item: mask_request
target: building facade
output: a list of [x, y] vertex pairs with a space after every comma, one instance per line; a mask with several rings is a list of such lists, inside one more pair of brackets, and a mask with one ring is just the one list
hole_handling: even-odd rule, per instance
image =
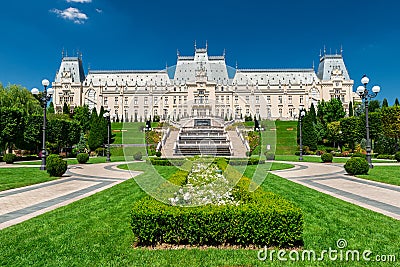
[[320, 100], [328, 101], [332, 98], [337, 98], [341, 100], [347, 113], [350, 101], [359, 101], [359, 97], [352, 91], [354, 82], [350, 77], [341, 54], [327, 55], [321, 55], [317, 73], [313, 68], [305, 69], [240, 69], [227, 66], [225, 60], [225, 53], [221, 56], [209, 56], [207, 48], [195, 48], [194, 56], [185, 56], [177, 55], [177, 64], [172, 67], [167, 67], [163, 70], [141, 70], [121, 71], [91, 70], [85, 75], [81, 57], [63, 57], [60, 66], [52, 86], [55, 91], [54, 100], [54, 105], [57, 112], [61, 112], [65, 102], [72, 108], [86, 104], [91, 109], [96, 107], [98, 111], [102, 105], [122, 121], [141, 121], [158, 116], [162, 119], [170, 119], [177, 120], [184, 117], [197, 116], [215, 116], [227, 119], [236, 118], [242, 118], [246, 115], [263, 119], [281, 119], [288, 120], [295, 119], [298, 108], [308, 109], [313, 102], [315, 107]]

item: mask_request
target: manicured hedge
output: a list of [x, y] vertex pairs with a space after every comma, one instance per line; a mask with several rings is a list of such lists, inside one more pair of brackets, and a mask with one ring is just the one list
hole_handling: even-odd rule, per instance
[[329, 163], [327, 162], [331, 163], [333, 160], [333, 155], [330, 153], [325, 153], [321, 155], [321, 160], [325, 163]]
[[7, 154], [6, 153], [3, 157], [3, 160], [8, 164], [12, 164], [15, 160], [16, 159], [16, 155], [11, 153]]
[[76, 156], [78, 163], [83, 164], [87, 163], [89, 159], [89, 155], [86, 153], [80, 153]]
[[156, 157], [158, 158], [150, 157], [145, 161], [148, 163], [153, 165], [166, 166], [180, 166], [184, 164], [187, 160], [185, 159], [172, 159], [162, 158]]
[[252, 157], [248, 158], [240, 158], [226, 159], [228, 160], [230, 165], [253, 165], [264, 164], [265, 162], [265, 160], [258, 157]]
[[[232, 195], [241, 202], [238, 206], [232, 205], [208, 205], [196, 207], [183, 207], [168, 205], [158, 201], [148, 196], [134, 203], [131, 214], [131, 222], [132, 230], [139, 245], [154, 245], [162, 243], [198, 245], [211, 245], [232, 244], [245, 246], [253, 244], [263, 246], [277, 246], [281, 247], [302, 245], [303, 219], [301, 210], [288, 201], [275, 194], [263, 191], [259, 188], [253, 192], [248, 192], [251, 185], [251, 180], [241, 175], [237, 170], [226, 164], [225, 159], [216, 159], [217, 164], [229, 181], [240, 179], [232, 191]], [[182, 171], [178, 171], [178, 175], [172, 177], [174, 184], [180, 184], [186, 174]]]
[[55, 154], [52, 154], [47, 157], [46, 165], [46, 169], [50, 176], [59, 177], [60, 177], [66, 172], [67, 168], [67, 162], [63, 160], [60, 156]]
[[346, 172], [352, 175], [367, 174], [368, 174], [369, 169], [369, 165], [366, 159], [365, 159], [361, 157], [353, 157], [349, 159], [344, 166]]

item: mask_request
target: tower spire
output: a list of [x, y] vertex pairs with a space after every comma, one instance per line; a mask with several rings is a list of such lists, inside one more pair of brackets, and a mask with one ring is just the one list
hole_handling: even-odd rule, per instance
[[64, 47], [62, 50], [62, 58], [64, 58], [64, 53], [65, 55]]
[[223, 57], [227, 56], [226, 55], [226, 49], [224, 47], [223, 53]]
[[177, 51], [177, 57], [181, 56], [180, 55], [178, 48]]
[[324, 44], [324, 57], [326, 54], [326, 46]]
[[197, 47], [196, 40], [194, 40], [194, 48], [196, 52]]
[[206, 40], [206, 51], [208, 51], [208, 40]]
[[343, 54], [343, 46], [341, 44], [340, 53], [342, 56]]

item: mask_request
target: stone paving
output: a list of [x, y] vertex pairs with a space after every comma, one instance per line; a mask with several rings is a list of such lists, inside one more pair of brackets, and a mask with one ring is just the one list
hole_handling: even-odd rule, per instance
[[[393, 185], [367, 180], [354, 177], [346, 174], [342, 164], [329, 164], [302, 162], [291, 162], [296, 168], [286, 170], [272, 171], [272, 173], [289, 180], [343, 200], [360, 206], [386, 215], [393, 218], [400, 220], [400, 186]], [[375, 166], [400, 166], [398, 163], [374, 163]]]
[[[59, 179], [39, 184], [9, 190], [0, 192], [0, 230], [29, 219], [44, 213], [86, 197], [113, 186], [141, 173], [139, 172], [132, 172], [119, 169], [115, 166], [122, 164], [122, 162], [117, 163], [88, 164], [84, 165], [71, 165], [65, 175]], [[1, 165], [1, 167], [33, 167], [28, 165]]]
[[[39, 184], [0, 192], [0, 230], [68, 204], [106, 189], [142, 173], [117, 169], [119, 163], [90, 164], [82, 165], [71, 165], [65, 176], [59, 179]], [[396, 186], [362, 179], [347, 175], [341, 164], [329, 164], [302, 162], [284, 162], [295, 165], [295, 168], [284, 170], [272, 171], [272, 173], [289, 180], [343, 200], [389, 216], [400, 221], [400, 186]], [[400, 164], [388, 164], [384, 163], [374, 165], [395, 165], [400, 166]], [[24, 165], [10, 165], [15, 167], [24, 167]], [[0, 167], [11, 167], [8, 165], [0, 165]]]

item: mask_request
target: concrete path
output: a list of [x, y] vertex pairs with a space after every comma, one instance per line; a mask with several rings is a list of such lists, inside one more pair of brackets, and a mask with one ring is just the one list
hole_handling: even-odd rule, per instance
[[[400, 220], [400, 186], [391, 185], [358, 178], [346, 174], [342, 164], [329, 164], [302, 162], [289, 162], [296, 167], [292, 169], [273, 171], [270, 172], [289, 180], [343, 200], [360, 206], [386, 215], [393, 218]], [[393, 163], [375, 163], [374, 166], [400, 166], [399, 164]]]
[[[39, 184], [9, 190], [0, 192], [0, 230], [29, 219], [44, 213], [86, 197], [111, 187], [141, 173], [139, 172], [132, 172], [119, 169], [115, 166], [122, 164], [123, 162], [111, 163], [76, 165], [71, 165], [65, 175], [59, 179]], [[2, 167], [22, 167], [25, 165], [3, 165]]]

